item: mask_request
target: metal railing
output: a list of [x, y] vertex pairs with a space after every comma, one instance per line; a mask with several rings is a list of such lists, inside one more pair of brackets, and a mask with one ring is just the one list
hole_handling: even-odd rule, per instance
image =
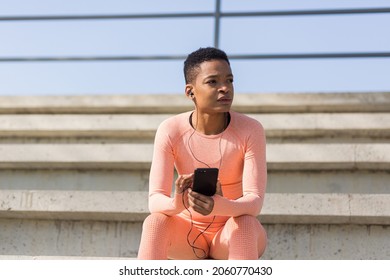
[[[385, 7], [381, 8], [338, 9], [306, 10], [284, 11], [246, 12], [221, 12], [221, 0], [215, 0], [215, 12], [185, 13], [144, 14], [128, 14], [106, 15], [80, 15], [36, 16], [0, 16], [0, 25], [2, 21], [29, 21], [84, 20], [98, 20], [149, 19], [197, 18], [214, 18], [214, 46], [218, 48], [220, 41], [220, 33], [221, 19], [229, 17], [275, 17], [298, 16], [315, 16], [358, 14], [371, 14], [390, 13], [390, 8]], [[149, 55], [127, 56], [75, 56], [25, 57], [0, 57], [0, 62], [41, 62], [76, 61], [115, 61], [138, 60], [182, 60], [186, 58], [186, 55]], [[229, 59], [318, 59], [341, 58], [386, 58], [390, 57], [390, 51], [388, 52], [362, 52], [324, 53], [309, 53], [287, 54], [229, 54]]]

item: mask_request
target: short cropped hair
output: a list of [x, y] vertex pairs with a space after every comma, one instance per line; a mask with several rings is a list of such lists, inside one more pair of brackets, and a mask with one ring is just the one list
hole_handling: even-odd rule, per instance
[[217, 60], [224, 60], [230, 65], [229, 60], [225, 52], [219, 49], [211, 47], [207, 47], [205, 48], [201, 48], [189, 54], [186, 59], [184, 63], [184, 75], [186, 84], [193, 82], [198, 74], [197, 71], [201, 63], [206, 61]]

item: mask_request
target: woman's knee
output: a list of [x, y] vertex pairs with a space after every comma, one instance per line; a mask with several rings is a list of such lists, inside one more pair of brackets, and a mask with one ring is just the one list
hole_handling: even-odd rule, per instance
[[[249, 215], [244, 215], [240, 216], [231, 218], [234, 225], [233, 231], [240, 232], [241, 232], [246, 235], [251, 235], [255, 238], [257, 237], [258, 242], [259, 246], [259, 251], [260, 251], [264, 252], [267, 242], [267, 234], [264, 228], [260, 222], [256, 217]], [[249, 234], [251, 233], [255, 233], [255, 235]]]
[[166, 229], [168, 229], [170, 223], [171, 217], [161, 213], [153, 213], [148, 216], [145, 219], [143, 223], [143, 230], [149, 230], [158, 231]]
[[167, 216], [161, 213], [153, 213], [144, 219], [141, 238], [138, 255], [138, 259], [166, 259], [167, 255], [167, 245], [169, 241], [170, 231], [170, 217]]
[[233, 224], [233, 227], [239, 229], [247, 229], [251, 230], [260, 228], [261, 226], [260, 222], [258, 221], [256, 217], [249, 215], [243, 215], [241, 216], [233, 217], [229, 219], [231, 224]]

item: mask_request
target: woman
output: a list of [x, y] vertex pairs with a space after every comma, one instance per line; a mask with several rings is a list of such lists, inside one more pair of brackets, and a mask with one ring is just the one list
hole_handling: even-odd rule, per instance
[[[265, 145], [265, 134], [263, 128], [259, 122], [242, 114], [230, 110], [234, 96], [233, 77], [228, 58], [223, 51], [213, 48], [202, 48], [188, 55], [184, 65], [185, 85], [185, 95], [194, 102], [195, 107], [193, 111], [180, 114], [164, 121], [159, 127], [156, 134], [149, 184], [149, 206], [151, 214], [144, 221], [138, 259], [258, 259], [264, 252], [266, 245], [266, 232], [256, 217], [260, 212], [264, 197], [267, 179]], [[219, 168], [219, 174], [216, 194], [212, 196], [203, 195], [192, 190], [193, 175], [196, 168], [210, 168]], [[174, 178], [174, 168], [178, 175], [172, 197], [171, 192]]]

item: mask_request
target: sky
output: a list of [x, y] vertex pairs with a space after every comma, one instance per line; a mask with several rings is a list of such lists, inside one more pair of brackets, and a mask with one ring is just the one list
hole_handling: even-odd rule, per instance
[[[184, 56], [200, 47], [213, 46], [214, 18], [192, 18], [188, 19], [142, 19], [51, 21], [12, 21], [0, 20], [0, 59], [12, 57], [83, 56], [179, 55]], [[377, 14], [267, 17], [231, 18], [221, 18], [220, 48], [228, 54], [279, 54], [365, 52], [390, 52], [390, 13]], [[0, 62], [0, 95], [59, 95], [130, 94], [184, 94], [183, 60], [168, 61], [21, 62]], [[288, 93], [303, 92], [320, 93], [335, 92], [390, 91], [390, 58], [263, 60], [231, 60], [236, 93]], [[13, 16], [62, 15], [104, 15], [191, 12], [214, 12], [215, 0], [145, 0], [141, 1], [129, 0], [34, 0], [0, 0], [0, 18]], [[277, 0], [273, 1], [257, 0], [222, 0], [222, 11], [269, 11], [390, 7], [390, 0], [363, 0], [359, 1], [345, 0]]]

